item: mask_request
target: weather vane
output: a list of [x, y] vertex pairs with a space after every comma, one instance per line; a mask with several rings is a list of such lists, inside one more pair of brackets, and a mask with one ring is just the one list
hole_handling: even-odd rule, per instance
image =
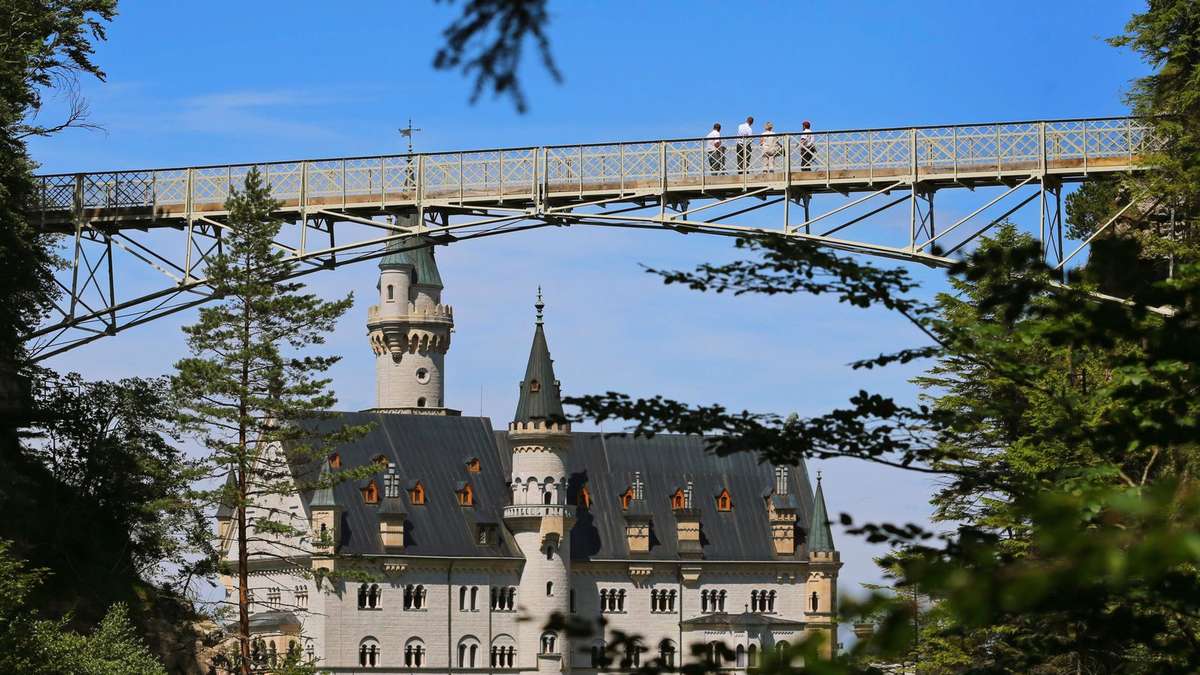
[[413, 134], [422, 130], [413, 126], [411, 118], [409, 118], [407, 127], [398, 129], [398, 130], [402, 136], [408, 138], [408, 152], [410, 155], [413, 151]]

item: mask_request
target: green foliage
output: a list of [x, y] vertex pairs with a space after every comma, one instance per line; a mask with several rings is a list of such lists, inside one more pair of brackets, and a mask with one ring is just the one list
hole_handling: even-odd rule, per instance
[[1123, 34], [1110, 40], [1111, 44], [1130, 48], [1154, 69], [1152, 73], [1135, 81], [1127, 97], [1135, 114], [1151, 119], [1157, 136], [1166, 144], [1163, 150], [1149, 158], [1156, 167], [1156, 171], [1129, 178], [1131, 193], [1160, 201], [1166, 211], [1173, 211], [1176, 223], [1165, 230], [1144, 219], [1139, 237], [1148, 255], [1178, 256], [1191, 260], [1200, 259], [1200, 233], [1197, 228], [1200, 211], [1200, 39], [1200, 5], [1192, 0], [1149, 0], [1146, 11], [1133, 16]]
[[0, 672], [37, 675], [42, 674], [71, 673], [75, 675], [148, 675], [167, 672], [151, 654], [131, 627], [126, 608], [120, 604], [114, 605], [92, 634], [81, 634], [67, 629], [68, 619], [52, 620], [40, 619], [30, 603], [31, 597], [42, 583], [54, 583], [53, 579], [47, 580], [45, 570], [29, 569], [10, 553], [10, 543], [0, 540]]
[[0, 267], [3, 271], [0, 292], [0, 366], [16, 371], [25, 355], [24, 338], [49, 308], [57, 293], [52, 275], [57, 262], [53, 250], [54, 239], [39, 230], [27, 219], [28, 208], [35, 203], [34, 165], [26, 151], [24, 139], [31, 135], [46, 135], [79, 122], [86, 111], [76, 98], [71, 116], [61, 124], [42, 126], [31, 123], [41, 107], [43, 91], [48, 88], [72, 91], [72, 78], [78, 73], [103, 78], [103, 72], [91, 61], [95, 42], [105, 39], [104, 24], [113, 17], [116, 0], [0, 0], [0, 199]]
[[336, 401], [323, 374], [339, 357], [311, 355], [305, 350], [324, 343], [324, 337], [352, 304], [351, 296], [329, 302], [303, 290], [302, 284], [280, 280], [295, 264], [273, 246], [282, 224], [272, 213], [277, 206], [256, 169], [247, 176], [243, 190], [234, 192], [226, 202], [229, 229], [220, 252], [208, 260], [207, 276], [218, 302], [202, 308], [197, 323], [184, 328], [191, 355], [177, 362], [174, 388], [181, 406], [180, 420], [210, 450], [205, 462], [208, 477], [220, 485], [199, 495], [206, 504], [228, 508], [234, 516], [233, 539], [237, 557], [239, 641], [242, 663], [249, 663], [247, 575], [251, 556], [290, 566], [292, 574], [312, 574], [307, 557], [314, 551], [304, 514], [277, 507], [281, 498], [293, 497], [324, 484], [357, 478], [370, 467], [339, 472], [320, 480], [315, 470], [334, 448], [366, 432], [362, 427], [338, 426], [323, 433], [313, 432], [311, 421], [325, 419]]

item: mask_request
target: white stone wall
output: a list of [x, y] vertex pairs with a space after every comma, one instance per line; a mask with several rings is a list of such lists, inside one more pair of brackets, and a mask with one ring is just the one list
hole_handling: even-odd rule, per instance
[[[402, 353], [397, 361], [391, 353], [384, 353], [376, 356], [377, 408], [392, 408], [418, 407], [419, 399], [425, 399], [425, 405], [420, 407], [436, 408], [445, 407], [444, 394], [444, 354], [435, 350], [414, 353], [408, 352]], [[418, 374], [423, 370], [423, 376]]]

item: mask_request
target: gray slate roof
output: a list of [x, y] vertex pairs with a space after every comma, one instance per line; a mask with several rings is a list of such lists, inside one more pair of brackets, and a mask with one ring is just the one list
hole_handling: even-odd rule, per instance
[[[705, 451], [703, 437], [661, 434], [650, 439], [575, 432], [569, 462], [568, 503], [577, 504], [580, 488], [586, 483], [592, 499], [592, 509], [579, 508], [571, 537], [572, 559], [679, 560], [693, 557], [679, 555], [670, 494], [689, 479], [694, 482], [694, 507], [701, 513], [703, 560], [775, 560], [763, 491], [774, 484], [774, 469], [747, 452], [720, 458]], [[502, 509], [509, 503], [511, 452], [505, 431], [494, 431], [488, 418], [353, 412], [314, 422], [314, 426], [329, 428], [336, 424], [375, 424], [373, 431], [338, 449], [344, 468], [362, 466], [381, 454], [398, 467], [402, 485], [410, 487], [420, 480], [426, 491], [426, 505], [410, 505], [406, 488], [399, 504], [388, 504], [388, 510], [402, 507], [407, 514], [405, 554], [462, 557], [520, 557], [520, 552], [503, 526], [494, 545], [476, 545], [477, 523], [502, 523]], [[378, 535], [380, 505], [365, 505], [354, 480], [333, 487], [334, 498], [343, 507], [340, 552], [356, 554], [384, 554]], [[640, 472], [645, 486], [643, 507], [651, 518], [651, 550], [645, 554], [629, 554], [624, 533], [625, 520], [618, 497], [630, 486], [635, 471]], [[806, 471], [801, 467], [789, 472], [789, 491], [796, 503], [798, 523], [811, 523], [813, 500]], [[467, 480], [475, 492], [474, 507], [459, 506], [454, 490]], [[716, 497], [724, 487], [730, 489], [734, 508], [729, 512], [717, 512]], [[481, 472], [469, 473], [465, 465], [470, 457], [479, 457]], [[382, 469], [376, 479], [383, 485]]]
[[402, 244], [397, 241], [389, 242], [386, 248], [387, 254], [379, 262], [379, 269], [400, 269], [412, 267], [415, 275], [415, 283], [434, 286], [441, 288], [443, 284], [435, 261], [432, 243], [426, 237], [414, 237]]
[[514, 418], [516, 422], [528, 422], [534, 420], [562, 420], [564, 416], [559, 389], [559, 384], [555, 376], [539, 308], [539, 318], [536, 325], [525, 376], [520, 385], [519, 401]]
[[830, 552], [835, 550], [820, 478], [818, 478], [810, 529], [811, 535], [808, 543], [810, 551]]

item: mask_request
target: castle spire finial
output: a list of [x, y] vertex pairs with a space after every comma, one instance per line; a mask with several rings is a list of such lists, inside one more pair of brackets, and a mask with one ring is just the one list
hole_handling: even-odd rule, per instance
[[545, 305], [542, 298], [541, 286], [539, 285], [537, 289], [537, 300], [535, 304], [536, 314], [536, 323], [539, 325], [543, 324], [543, 312]]

